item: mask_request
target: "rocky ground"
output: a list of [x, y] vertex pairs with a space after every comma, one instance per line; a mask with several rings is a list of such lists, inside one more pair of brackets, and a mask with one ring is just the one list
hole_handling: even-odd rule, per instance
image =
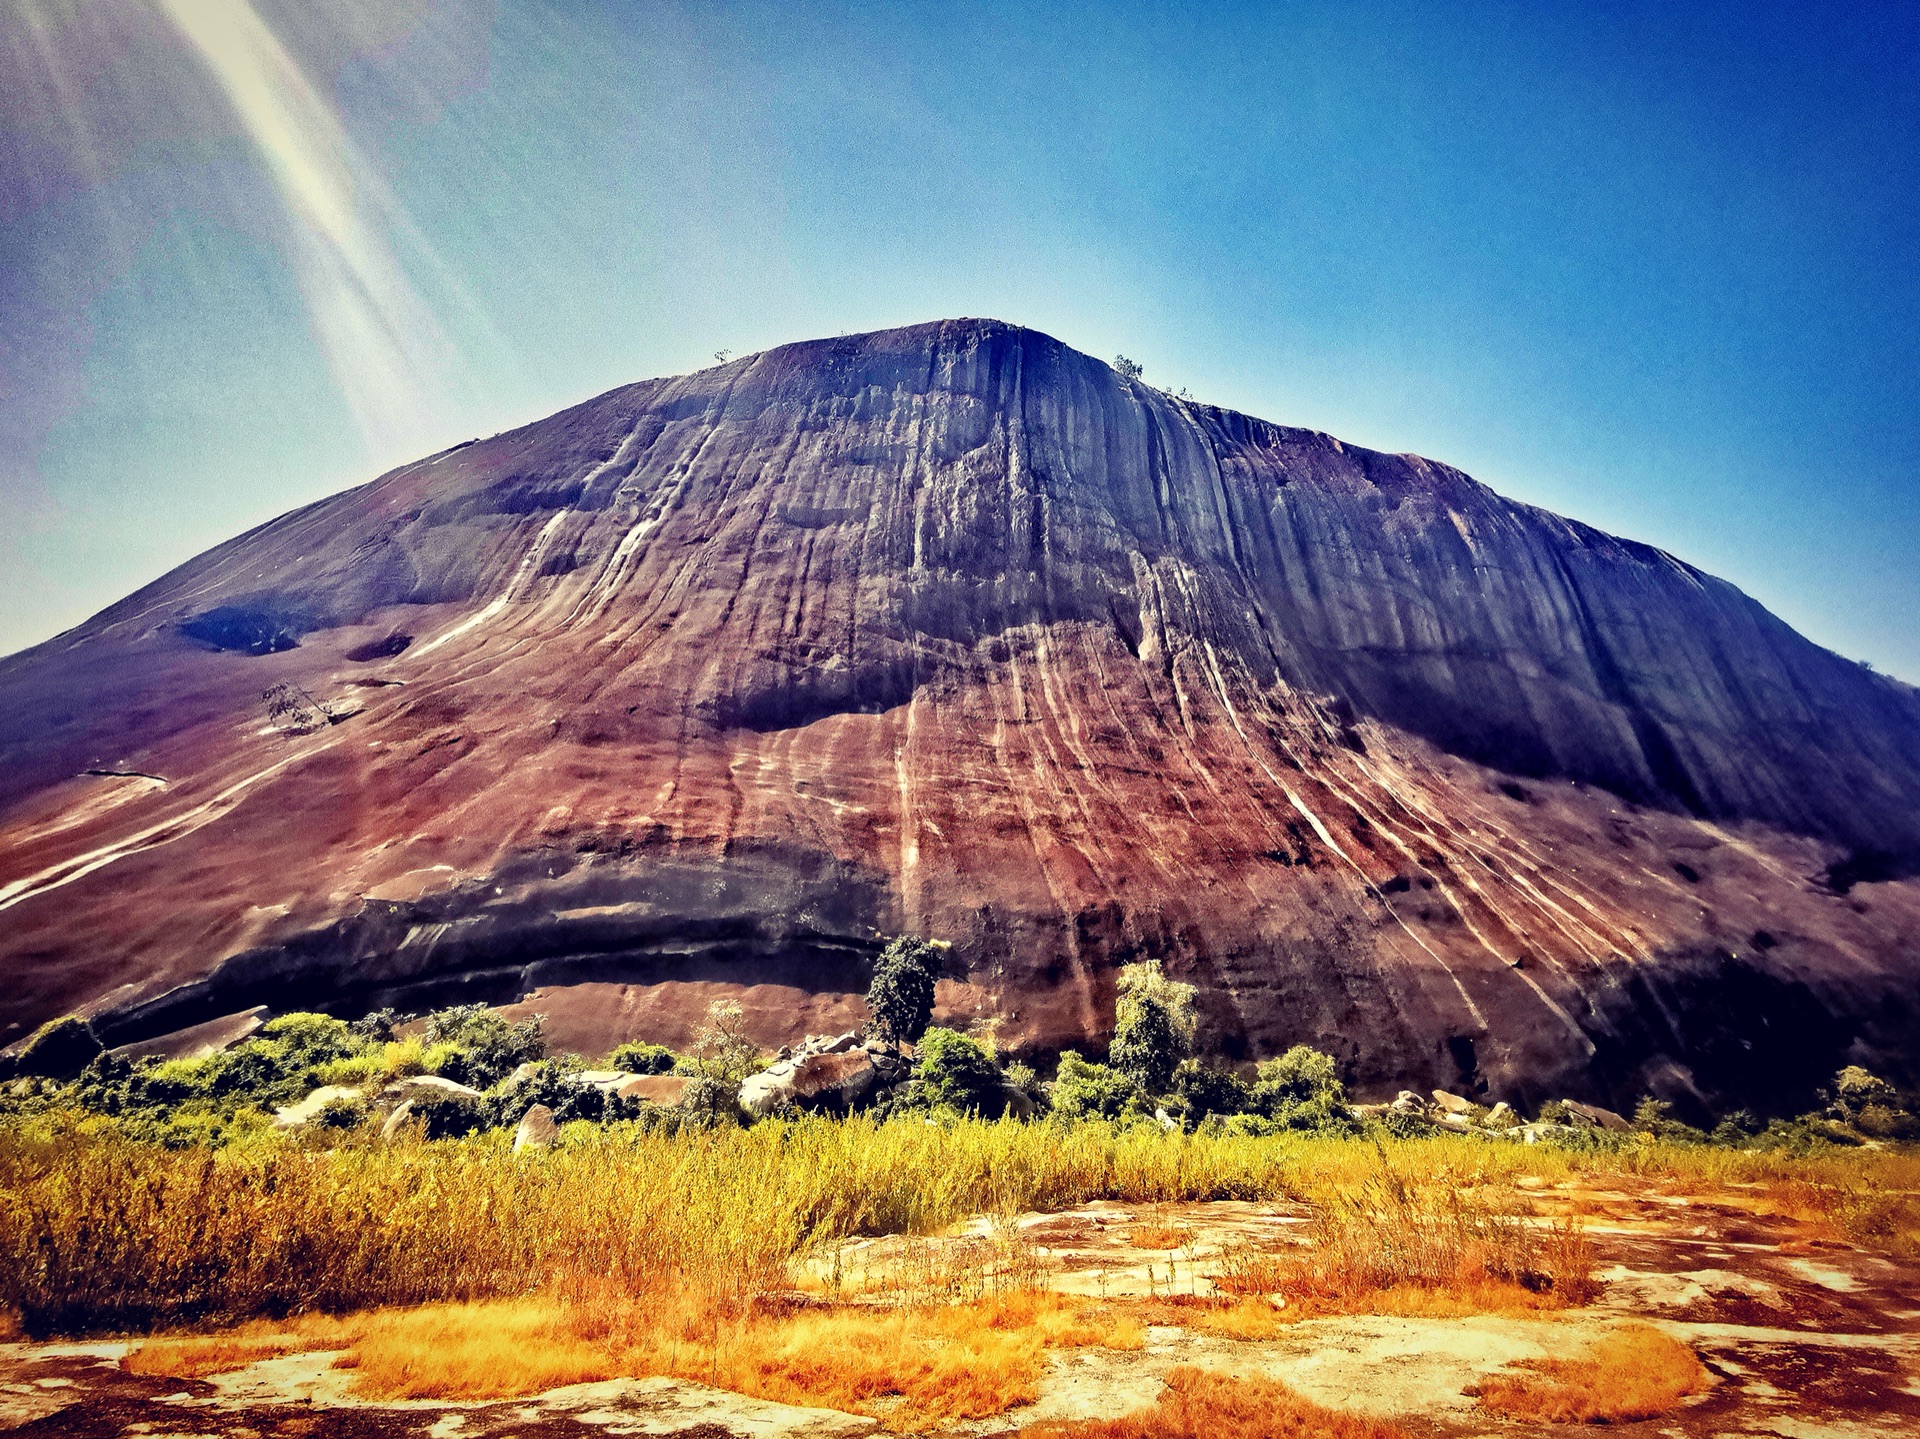
[[[1672, 1414], [1618, 1430], [1681, 1439], [1753, 1434], [1795, 1439], [1869, 1439], [1920, 1432], [1920, 1267], [1832, 1240], [1816, 1228], [1769, 1213], [1760, 1192], [1731, 1187], [1706, 1196], [1535, 1185], [1541, 1215], [1583, 1211], [1606, 1289], [1593, 1305], [1565, 1313], [1486, 1314], [1455, 1318], [1355, 1315], [1303, 1319], [1258, 1342], [1223, 1339], [1181, 1324], [1178, 1297], [1208, 1294], [1210, 1258], [1233, 1244], [1270, 1247], [1292, 1241], [1308, 1218], [1302, 1209], [1233, 1203], [1153, 1206], [1094, 1205], [1070, 1212], [973, 1223], [931, 1240], [866, 1239], [819, 1258], [803, 1283], [855, 1296], [878, 1281], [897, 1292], [903, 1267], [939, 1277], [968, 1272], [976, 1252], [1013, 1246], [1044, 1285], [1122, 1305], [1137, 1304], [1149, 1322], [1144, 1350], [1057, 1350], [1037, 1404], [1011, 1414], [947, 1431], [984, 1438], [1044, 1419], [1115, 1416], [1151, 1402], [1167, 1369], [1187, 1363], [1277, 1378], [1324, 1406], [1396, 1418], [1413, 1434], [1442, 1436], [1537, 1432], [1481, 1413], [1465, 1389], [1516, 1361], [1572, 1354], [1623, 1322], [1648, 1322], [1694, 1347], [1715, 1383]], [[0, 1431], [27, 1436], [454, 1436], [675, 1435], [688, 1439], [886, 1434], [871, 1417], [778, 1405], [670, 1379], [614, 1380], [493, 1403], [361, 1403], [329, 1354], [288, 1355], [204, 1382], [141, 1378], [120, 1370], [125, 1343], [0, 1345]]]

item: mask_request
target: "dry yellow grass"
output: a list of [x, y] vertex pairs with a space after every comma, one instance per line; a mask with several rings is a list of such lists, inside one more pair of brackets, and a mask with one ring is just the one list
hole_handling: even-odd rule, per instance
[[1056, 1295], [1030, 1292], [962, 1305], [886, 1309], [864, 1305], [749, 1313], [730, 1321], [682, 1307], [641, 1306], [603, 1289], [563, 1300], [545, 1296], [379, 1310], [335, 1319], [309, 1315], [284, 1326], [258, 1323], [216, 1335], [163, 1337], [137, 1346], [122, 1363], [132, 1373], [196, 1379], [294, 1351], [342, 1349], [337, 1366], [355, 1371], [354, 1391], [365, 1398], [474, 1400], [525, 1396], [560, 1386], [620, 1377], [662, 1375], [700, 1381], [759, 1398], [880, 1415], [896, 1430], [914, 1431], [945, 1422], [992, 1417], [1036, 1398], [1048, 1348], [1091, 1346], [1138, 1350], [1146, 1342], [1143, 1328], [1129, 1316]]
[[1119, 1419], [1057, 1422], [1026, 1426], [1020, 1432], [1023, 1439], [1408, 1439], [1406, 1430], [1389, 1422], [1339, 1412], [1313, 1404], [1276, 1381], [1184, 1367], [1169, 1372], [1165, 1389], [1155, 1405]]
[[1258, 1304], [1237, 1306], [1217, 1322], [1217, 1332], [1245, 1331], [1248, 1337], [1271, 1331], [1273, 1324], [1318, 1313], [1365, 1312], [1443, 1317], [1471, 1313], [1556, 1308], [1584, 1303], [1595, 1294], [1592, 1250], [1574, 1219], [1547, 1226], [1467, 1200], [1458, 1190], [1414, 1186], [1383, 1161], [1378, 1173], [1356, 1188], [1323, 1196], [1306, 1244], [1278, 1248], [1232, 1247], [1215, 1264], [1214, 1283], [1224, 1295], [1268, 1300], [1264, 1312]]
[[[1304, 1273], [1293, 1289], [1353, 1293], [1370, 1271], [1438, 1274], [1435, 1282], [1373, 1284], [1373, 1289], [1442, 1288], [1462, 1276], [1432, 1267], [1475, 1221], [1417, 1228], [1412, 1246], [1387, 1225], [1366, 1231], [1367, 1185], [1379, 1185], [1383, 1160], [1421, 1209], [1457, 1202], [1463, 1215], [1493, 1215], [1527, 1202], [1512, 1186], [1523, 1174], [1549, 1184], [1585, 1176], [1680, 1192], [1748, 1185], [1757, 1205], [1776, 1205], [1854, 1239], [1900, 1248], [1920, 1235], [1920, 1156], [1857, 1150], [1802, 1159], [1651, 1143], [1593, 1154], [1451, 1136], [1374, 1143], [1310, 1136], [1175, 1135], [1097, 1125], [798, 1120], [677, 1138], [620, 1127], [571, 1133], [562, 1148], [534, 1159], [511, 1156], [507, 1137], [316, 1150], [266, 1136], [219, 1150], [169, 1150], [122, 1139], [107, 1122], [55, 1116], [0, 1127], [0, 1301], [34, 1334], [140, 1330], [292, 1313], [512, 1297], [545, 1291], [558, 1273], [598, 1276], [628, 1294], [692, 1295], [704, 1312], [739, 1314], [757, 1294], [789, 1287], [793, 1260], [844, 1235], [932, 1234], [970, 1214], [1064, 1209], [1102, 1198], [1142, 1205], [1204, 1199], [1311, 1200], [1329, 1215], [1346, 1207], [1359, 1213], [1319, 1236], [1319, 1278]], [[1578, 1234], [1568, 1230], [1560, 1258], [1542, 1257], [1533, 1278], [1510, 1273], [1507, 1237], [1482, 1248], [1482, 1269], [1528, 1287], [1578, 1270]]]
[[1475, 1389], [1482, 1408], [1507, 1418], [1538, 1423], [1620, 1423], [1655, 1418], [1667, 1414], [1688, 1396], [1704, 1391], [1711, 1379], [1689, 1347], [1650, 1327], [1634, 1324], [1606, 1337], [1581, 1358], [1541, 1360], [1486, 1378]]

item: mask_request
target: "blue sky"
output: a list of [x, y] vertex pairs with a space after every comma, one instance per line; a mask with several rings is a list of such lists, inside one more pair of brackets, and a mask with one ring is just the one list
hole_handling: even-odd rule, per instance
[[[1662, 546], [1735, 582], [1818, 641], [1920, 681], [1920, 11], [1910, 7], [1725, 5], [697, 5], [211, 0], [20, 0], [0, 31], [0, 652], [39, 641], [235, 531], [440, 445], [528, 420], [612, 385], [799, 338], [970, 313], [1026, 323], [1103, 357], [1124, 350], [1156, 381], [1269, 418], [1454, 463], [1503, 492]], [[310, 137], [291, 157], [262, 139], [290, 114]], [[333, 146], [346, 156], [338, 185], [309, 173]], [[204, 2], [227, 28], [213, 34], [176, 7]]]

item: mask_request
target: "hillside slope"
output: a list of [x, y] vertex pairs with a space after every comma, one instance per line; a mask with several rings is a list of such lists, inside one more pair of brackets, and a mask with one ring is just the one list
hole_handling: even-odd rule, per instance
[[[1788, 1104], [1846, 1056], [1919, 1078], [1920, 885], [1920, 694], [1811, 645], [1737, 590], [1662, 553], [1501, 498], [1455, 470], [1164, 396], [1034, 331], [971, 319], [784, 347], [697, 374], [624, 387], [533, 425], [415, 463], [223, 544], [55, 641], [0, 662], [1, 1029], [84, 1004], [114, 1036], [139, 1037], [262, 1002], [352, 1008], [532, 996], [563, 1038], [590, 1047], [636, 1031], [676, 1037], [713, 992], [741, 992], [767, 1037], [855, 1018], [876, 935], [912, 929], [956, 941], [947, 1009], [997, 1021], [1003, 1044], [1098, 1044], [1111, 1019], [1114, 967], [1147, 956], [1200, 986], [1209, 1042], [1236, 1057], [1307, 1039], [1342, 1055], [1362, 1088], [1422, 1080], [1526, 1098], [1556, 1087], [1623, 1100], [1645, 1088]], [[261, 696], [284, 683], [351, 717], [308, 727]]]

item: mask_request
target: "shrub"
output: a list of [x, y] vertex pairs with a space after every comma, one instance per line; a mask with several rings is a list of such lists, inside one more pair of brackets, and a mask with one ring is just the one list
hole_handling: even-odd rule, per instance
[[498, 1084], [487, 1094], [481, 1116], [486, 1127], [501, 1128], [515, 1127], [534, 1105], [545, 1105], [560, 1124], [579, 1119], [598, 1123], [607, 1117], [607, 1095], [599, 1087], [576, 1080], [577, 1066], [553, 1058], [536, 1062], [531, 1073], [515, 1083]]
[[609, 1057], [608, 1064], [613, 1069], [640, 1075], [665, 1074], [673, 1071], [676, 1061], [673, 1051], [666, 1046], [636, 1041], [619, 1045]]
[[1706, 1143], [1710, 1138], [1705, 1132], [1673, 1118], [1671, 1103], [1649, 1096], [1640, 1101], [1631, 1119], [1633, 1130], [1660, 1138], [1681, 1143]]
[[426, 1139], [443, 1139], [465, 1137], [489, 1126], [492, 1116], [485, 1101], [436, 1090], [427, 1090], [412, 1098], [411, 1116], [421, 1124]]
[[1195, 1029], [1193, 1007], [1194, 987], [1167, 979], [1156, 960], [1123, 966], [1120, 972], [1115, 1038], [1110, 1053], [1111, 1066], [1128, 1076], [1141, 1090], [1160, 1095], [1168, 1090], [1175, 1069], [1190, 1052]]
[[963, 1113], [998, 1114], [1006, 1108], [1002, 1077], [995, 1062], [982, 1045], [970, 1037], [945, 1028], [927, 1029], [920, 1042], [916, 1076], [926, 1103], [934, 1108], [947, 1108]]
[[453, 1048], [440, 1059], [436, 1073], [476, 1089], [490, 1089], [522, 1064], [545, 1058], [544, 1020], [539, 1014], [511, 1024], [482, 1004], [448, 1008], [430, 1015], [425, 1036], [429, 1049], [446, 1044]]
[[893, 1042], [915, 1043], [926, 1031], [935, 998], [935, 980], [939, 966], [939, 948], [934, 943], [903, 935], [889, 942], [877, 960], [866, 999], [879, 1035]]
[[1210, 1068], [1194, 1060], [1187, 1060], [1176, 1069], [1172, 1077], [1173, 1092], [1183, 1101], [1188, 1129], [1193, 1128], [1210, 1116], [1230, 1116], [1240, 1114], [1250, 1107], [1252, 1097], [1249, 1086], [1231, 1071]]
[[1260, 1063], [1251, 1095], [1251, 1107], [1285, 1129], [1320, 1130], [1350, 1126], [1344, 1087], [1338, 1077], [1336, 1063], [1330, 1056], [1304, 1045], [1295, 1045], [1279, 1058]]
[[1112, 1068], [1086, 1061], [1076, 1051], [1062, 1051], [1050, 1096], [1052, 1111], [1066, 1118], [1117, 1118], [1137, 1092], [1136, 1086], [1128, 1077]]
[[14, 1056], [12, 1069], [17, 1075], [67, 1080], [75, 1079], [102, 1051], [102, 1046], [86, 1021], [74, 1016], [66, 1016], [45, 1023], [28, 1038]]

